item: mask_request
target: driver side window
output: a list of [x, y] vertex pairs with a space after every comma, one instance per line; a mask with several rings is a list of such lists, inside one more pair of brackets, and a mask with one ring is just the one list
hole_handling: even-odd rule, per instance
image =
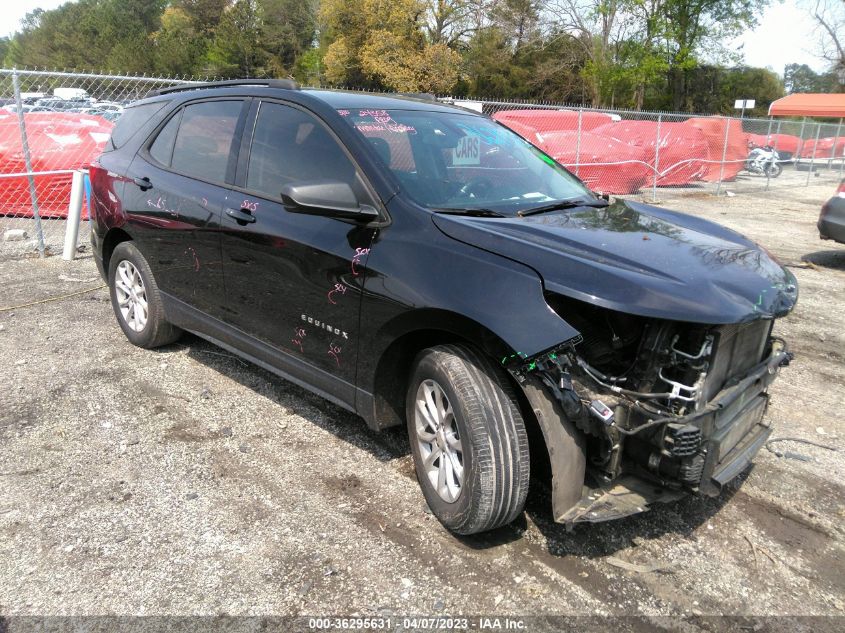
[[355, 168], [342, 149], [321, 123], [310, 114], [289, 106], [268, 102], [262, 102], [256, 120], [247, 170], [246, 188], [279, 199], [283, 187], [288, 184], [325, 180], [345, 182], [354, 187], [356, 176]]

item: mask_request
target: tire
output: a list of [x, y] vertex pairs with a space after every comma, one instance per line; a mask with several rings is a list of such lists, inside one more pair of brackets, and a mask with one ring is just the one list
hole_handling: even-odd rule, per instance
[[160, 293], [147, 261], [130, 240], [117, 245], [111, 256], [108, 273], [109, 287], [112, 306], [120, 326], [129, 341], [135, 345], [147, 349], [159, 347], [173, 342], [181, 336], [182, 331], [165, 319]]
[[[493, 529], [511, 522], [522, 512], [529, 486], [530, 464], [528, 437], [513, 388], [503, 370], [486, 357], [472, 348], [460, 345], [441, 345], [424, 350], [416, 358], [406, 397], [407, 426], [418, 480], [431, 511], [446, 528], [458, 534], [468, 535]], [[433, 402], [440, 402], [437, 413], [432, 413]]]
[[770, 163], [765, 169], [766, 175], [771, 178], [777, 178], [782, 172], [782, 166], [778, 163]]

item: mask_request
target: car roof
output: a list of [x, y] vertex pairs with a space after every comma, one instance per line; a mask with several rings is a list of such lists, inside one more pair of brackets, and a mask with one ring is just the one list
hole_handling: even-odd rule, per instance
[[182, 89], [170, 89], [133, 103], [134, 105], [164, 100], [185, 101], [203, 97], [213, 98], [232, 95], [262, 97], [281, 97], [296, 102], [303, 103], [319, 101], [334, 109], [385, 109], [459, 113], [479, 116], [478, 114], [459, 107], [439, 102], [431, 95], [391, 93], [369, 93], [357, 91], [310, 88], [301, 89], [254, 84], [249, 84], [246, 80], [240, 85], [230, 85], [209, 83], [193, 88], [186, 86]]
[[342, 90], [305, 89], [301, 91], [320, 100], [337, 109], [344, 108], [400, 109], [428, 111], [443, 111], [454, 112], [456, 107], [438, 102], [433, 96], [400, 94], [370, 93]]

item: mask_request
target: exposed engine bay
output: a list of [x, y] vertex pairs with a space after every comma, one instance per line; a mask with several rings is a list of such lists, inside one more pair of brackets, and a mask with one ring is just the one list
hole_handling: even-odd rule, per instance
[[[534, 372], [557, 401], [566, 417], [585, 437], [587, 487], [607, 492], [618, 482], [636, 482], [634, 488], [716, 495], [721, 487], [741, 472], [772, 432], [762, 419], [768, 404], [767, 388], [780, 366], [787, 365], [792, 357], [782, 340], [771, 336], [773, 319], [759, 319], [732, 325], [707, 325], [647, 318], [621, 313], [550, 293], [546, 302], [582, 334], [579, 338], [511, 370], [519, 381]], [[616, 495], [591, 494], [558, 521], [604, 520], [643, 510], [651, 497], [637, 492], [631, 508], [620, 508], [618, 489]]]

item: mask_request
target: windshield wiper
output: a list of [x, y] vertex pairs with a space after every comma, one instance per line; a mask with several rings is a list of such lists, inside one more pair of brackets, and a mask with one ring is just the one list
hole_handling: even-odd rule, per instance
[[580, 198], [578, 199], [566, 200], [528, 209], [518, 211], [517, 216], [524, 217], [558, 210], [562, 210], [584, 206], [596, 208], [603, 208], [609, 206], [609, 202], [601, 198], [595, 199], [586, 199]]
[[484, 208], [431, 208], [431, 210], [439, 214], [444, 214], [459, 215], [475, 217], [495, 217], [497, 218], [506, 217], [505, 215], [490, 209]]

